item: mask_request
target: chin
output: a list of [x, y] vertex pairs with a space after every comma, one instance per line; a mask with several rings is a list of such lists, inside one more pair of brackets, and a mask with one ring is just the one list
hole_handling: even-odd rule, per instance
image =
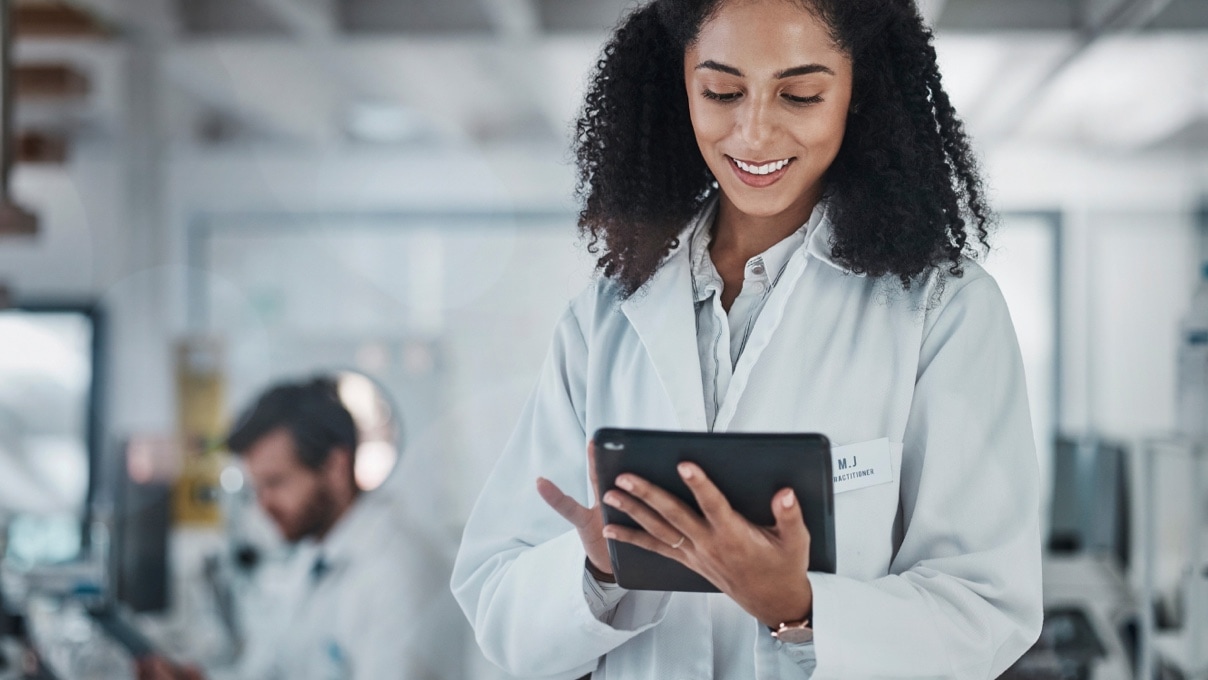
[[283, 539], [290, 544], [295, 544], [301, 541], [306, 535], [295, 531], [282, 531], [281, 533]]
[[307, 532], [301, 530], [295, 525], [287, 525], [279, 521], [275, 521], [276, 527], [280, 535], [287, 543], [294, 544], [306, 537]]

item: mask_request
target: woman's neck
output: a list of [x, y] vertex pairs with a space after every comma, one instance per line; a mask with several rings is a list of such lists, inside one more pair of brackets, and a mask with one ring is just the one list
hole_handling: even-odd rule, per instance
[[751, 258], [764, 252], [797, 231], [810, 218], [818, 199], [804, 200], [794, 205], [790, 210], [771, 216], [755, 216], [743, 213], [722, 193], [720, 200], [710, 250], [715, 262], [719, 259], [744, 263]]
[[753, 257], [766, 251], [792, 234], [808, 220], [819, 197], [804, 197], [789, 209], [774, 216], [753, 216], [742, 212], [722, 193], [720, 200], [712, 240], [709, 247], [710, 257], [723, 282], [721, 302], [727, 313], [742, 288], [746, 263]]

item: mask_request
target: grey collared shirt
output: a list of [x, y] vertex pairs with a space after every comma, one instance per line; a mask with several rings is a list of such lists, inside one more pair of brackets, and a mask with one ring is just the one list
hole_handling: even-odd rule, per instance
[[744, 266], [744, 281], [727, 315], [721, 300], [724, 284], [710, 255], [717, 204], [715, 200], [701, 215], [693, 230], [690, 243], [693, 291], [696, 316], [696, 334], [708, 428], [712, 431], [720, 405], [729, 387], [733, 371], [771, 291], [779, 280], [791, 256], [805, 245], [808, 234], [825, 214], [824, 204], [819, 203], [807, 223], [765, 251], [749, 259]]

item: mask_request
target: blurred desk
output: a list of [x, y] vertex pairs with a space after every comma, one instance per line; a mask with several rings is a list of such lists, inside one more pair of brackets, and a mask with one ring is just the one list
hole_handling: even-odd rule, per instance
[[1121, 633], [1135, 613], [1135, 604], [1122, 573], [1111, 556], [1071, 555], [1046, 555], [1043, 563], [1045, 620], [1039, 641], [1001, 678], [1017, 680], [1131, 680], [1133, 675], [1129, 656], [1123, 642]]
[[51, 672], [33, 650], [15, 638], [7, 637], [0, 639], [0, 658], [4, 663], [0, 664], [0, 680], [59, 680], [59, 676]]
[[80, 603], [68, 600], [55, 600], [47, 598], [32, 598], [29, 603], [26, 615], [30, 638], [35, 648], [53, 677], [74, 680], [122, 680], [134, 677], [134, 661], [121, 644], [111, 639], [91, 617]]

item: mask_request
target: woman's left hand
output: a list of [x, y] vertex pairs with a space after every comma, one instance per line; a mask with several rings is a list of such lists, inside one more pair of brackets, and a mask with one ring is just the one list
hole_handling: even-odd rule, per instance
[[623, 474], [617, 478], [616, 485], [625, 491], [609, 490], [602, 500], [632, 517], [645, 531], [609, 523], [603, 531], [605, 537], [630, 543], [675, 560], [701, 574], [758, 620], [771, 627], [805, 618], [812, 610], [812, 589], [807, 575], [810, 535], [803, 522], [800, 506], [791, 489], [782, 489], [772, 498], [772, 510], [777, 523], [770, 527], [756, 526], [737, 513], [722, 494], [697, 465], [685, 462], [677, 466], [681, 477], [692, 491], [703, 514], [698, 514], [673, 495], [635, 475]]

